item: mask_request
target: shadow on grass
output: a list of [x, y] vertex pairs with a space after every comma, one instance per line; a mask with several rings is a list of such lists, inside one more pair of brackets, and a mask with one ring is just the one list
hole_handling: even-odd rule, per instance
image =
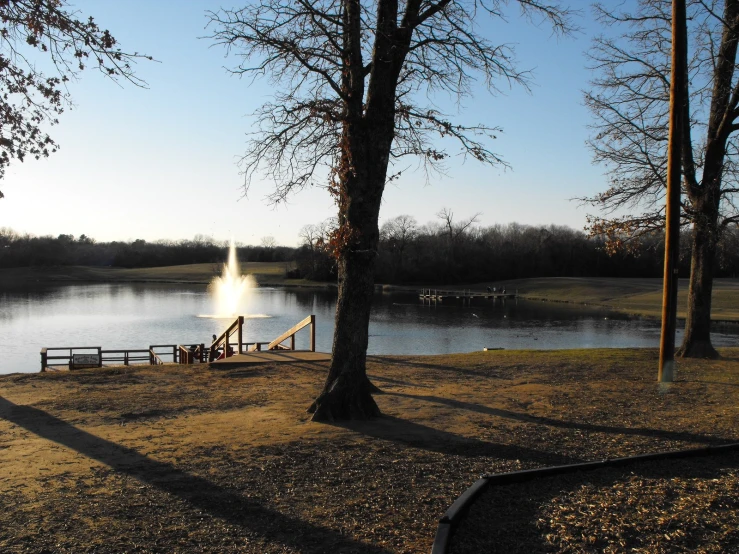
[[715, 381], [699, 379], [694, 379], [689, 382], [696, 383], [714, 385], [721, 387], [739, 387], [739, 383], [731, 383], [727, 382]]
[[[328, 373], [328, 362], [302, 362], [291, 364], [291, 369], [298, 369], [320, 374], [324, 379]], [[429, 388], [429, 385], [421, 385], [407, 381], [404, 381], [380, 376], [369, 372], [367, 375], [371, 382], [378, 381], [384, 383], [406, 386], [411, 386], [424, 388]]]
[[687, 432], [645, 428], [622, 427], [566, 421], [520, 413], [486, 406], [474, 403], [461, 401], [437, 396], [417, 395], [395, 392], [386, 392], [390, 396], [395, 396], [445, 405], [453, 408], [527, 423], [531, 423], [559, 428], [623, 435], [634, 435], [671, 440], [675, 440], [693, 443], [712, 444], [719, 444], [731, 442], [731, 440]]
[[486, 376], [485, 371], [477, 371], [460, 368], [456, 366], [448, 366], [436, 364], [408, 361], [404, 359], [402, 360], [380, 356], [373, 356], [368, 356], [368, 361], [388, 365], [398, 365], [407, 367], [408, 366], [420, 369], [426, 369], [434, 371], [442, 371], [451, 372], [462, 375], [474, 376], [477, 377]]
[[327, 374], [326, 362], [312, 361], [303, 361], [278, 364], [270, 362], [229, 366], [209, 366], [214, 371], [222, 374], [221, 377], [229, 379], [251, 378], [281, 371], [283, 365], [288, 366], [290, 370], [298, 369], [313, 372]]
[[345, 537], [338, 531], [313, 524], [281, 513], [252, 498], [246, 498], [239, 493], [218, 485], [206, 479], [186, 472], [169, 463], [154, 460], [134, 450], [98, 437], [34, 407], [17, 405], [0, 396], [0, 418], [25, 429], [44, 439], [54, 442], [100, 462], [120, 473], [128, 475], [185, 501], [194, 507], [242, 528], [251, 533], [300, 552], [365, 552], [373, 554], [387, 554], [387, 550]]
[[522, 446], [488, 442], [437, 429], [417, 423], [391, 416], [383, 416], [374, 420], [364, 421], [333, 422], [329, 424], [356, 432], [377, 439], [390, 441], [404, 446], [436, 452], [444, 455], [470, 457], [486, 457], [499, 459], [518, 460], [522, 462], [529, 462], [539, 465], [560, 465], [578, 463], [581, 459]]

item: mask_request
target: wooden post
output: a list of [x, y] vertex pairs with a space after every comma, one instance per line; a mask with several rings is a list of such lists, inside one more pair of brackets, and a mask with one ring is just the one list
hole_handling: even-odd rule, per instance
[[292, 334], [290, 338], [291, 338], [291, 350], [295, 351], [295, 334]]
[[243, 353], [242, 348], [243, 332], [242, 327], [243, 329], [244, 316], [239, 316], [238, 320], [239, 320], [237, 332], [238, 344], [238, 354], [242, 354]]
[[662, 316], [658, 382], [672, 382], [674, 378], [674, 360], [677, 305], [681, 178], [682, 122], [686, 99], [687, 63], [686, 0], [672, 0], [672, 59], [670, 93], [666, 206], [665, 242]]
[[98, 367], [102, 367], [103, 366], [102, 351], [102, 347], [97, 347], [99, 364]]
[[310, 324], [310, 350], [315, 353], [316, 346], [315, 344], [316, 340], [315, 319], [315, 315], [312, 314]]
[[47, 363], [47, 349], [43, 348], [40, 353], [41, 357], [41, 372], [45, 372], [46, 371]]

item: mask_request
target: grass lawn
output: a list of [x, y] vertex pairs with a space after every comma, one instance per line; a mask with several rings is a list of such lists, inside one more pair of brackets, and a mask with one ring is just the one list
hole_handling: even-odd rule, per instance
[[[99, 282], [173, 282], [206, 284], [222, 272], [222, 264], [213, 263], [161, 267], [128, 269], [124, 268], [81, 266], [64, 266], [0, 269], [0, 284], [10, 287], [25, 286], [29, 283], [47, 284], [52, 283]], [[286, 271], [294, 267], [293, 262], [246, 262], [240, 264], [242, 274], [252, 274], [260, 285], [308, 285], [315, 284], [302, 279], [285, 279]]]
[[[375, 397], [385, 417], [372, 421], [341, 424], [314, 424], [304, 412], [326, 379], [326, 362], [218, 370], [195, 366], [138, 367], [0, 376], [0, 552], [72, 552], [429, 553], [438, 520], [454, 499], [482, 474], [736, 441], [739, 422], [739, 349], [724, 349], [720, 360], [678, 360], [677, 382], [663, 390], [656, 384], [657, 350], [648, 349], [557, 351], [499, 351], [425, 357], [373, 356], [368, 361], [368, 374], [386, 393]], [[595, 482], [586, 490], [570, 485], [553, 489], [550, 498], [568, 498], [562, 518], [587, 525], [592, 495], [605, 494], [610, 506], [635, 515], [631, 502], [648, 493], [631, 481], [626, 497], [606, 491]], [[548, 551], [576, 527], [537, 527], [537, 520], [551, 516], [526, 504], [510, 525], [534, 534], [534, 545]], [[717, 502], [710, 510], [729, 514], [715, 533], [697, 536], [686, 551], [706, 552], [737, 547], [736, 523], [729, 509]], [[673, 525], [692, 525], [696, 511], [672, 509], [681, 497], [672, 496], [660, 509]], [[735, 458], [702, 485], [724, 490], [726, 472], [738, 472]], [[666, 541], [656, 532], [615, 548], [616, 552]], [[669, 551], [646, 547], [645, 552]], [[567, 551], [589, 552], [586, 547]]]
[[[607, 306], [624, 312], [660, 318], [662, 298], [662, 279], [612, 278], [558, 278], [536, 278], [507, 281], [496, 285], [506, 287], [508, 291], [518, 290], [521, 297], [541, 300], [578, 303]], [[739, 321], [739, 279], [715, 279], [712, 300], [712, 318], [718, 320], [728, 320]], [[679, 317], [685, 317], [687, 304], [688, 279], [680, 279], [679, 284], [678, 302], [679, 308]]]

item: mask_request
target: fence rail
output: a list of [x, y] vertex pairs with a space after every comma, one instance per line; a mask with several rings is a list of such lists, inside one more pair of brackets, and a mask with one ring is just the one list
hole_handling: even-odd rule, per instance
[[[234, 352], [231, 346], [231, 335], [236, 334], [237, 338], [238, 355], [243, 352], [243, 328], [244, 316], [238, 316], [234, 322], [218, 337], [214, 341], [209, 348], [208, 357], [208, 361], [212, 361], [219, 357], [226, 358], [232, 356]], [[219, 356], [219, 351], [223, 352]]]
[[[162, 345], [152, 345], [147, 349], [103, 349], [97, 346], [73, 347], [52, 347], [42, 348], [40, 352], [41, 360], [41, 372], [66, 368], [72, 369], [84, 367], [101, 367], [105, 364], [122, 365], [132, 365], [136, 363], [155, 365], [162, 365], [166, 363], [186, 363], [180, 361], [182, 357], [179, 350], [180, 345], [172, 344]], [[96, 356], [95, 364], [87, 363], [75, 365], [75, 356]], [[204, 349], [204, 345], [199, 345], [199, 349]]]
[[[166, 363], [187, 364], [211, 362], [217, 358], [227, 358], [233, 356], [236, 351], [240, 354], [246, 352], [268, 350], [295, 350], [295, 335], [306, 327], [310, 326], [310, 351], [315, 352], [315, 315], [310, 315], [271, 342], [243, 342], [243, 330], [244, 316], [239, 316], [208, 348], [202, 343], [185, 343], [191, 345], [175, 344], [163, 344], [151, 345], [146, 349], [103, 349], [98, 346], [70, 347], [50, 347], [41, 349], [41, 371], [58, 370], [67, 367], [71, 369], [87, 367], [101, 367], [106, 363], [118, 365], [131, 365], [137, 363], [147, 363], [151, 365], [162, 365]], [[289, 339], [289, 345], [282, 344]]]
[[[287, 331], [269, 343], [266, 350], [286, 349], [291, 350], [295, 350], [295, 336], [297, 332], [310, 325], [310, 351], [315, 351], [315, 315], [310, 315]], [[289, 348], [282, 345], [282, 343], [289, 338], [290, 340], [290, 346]]]

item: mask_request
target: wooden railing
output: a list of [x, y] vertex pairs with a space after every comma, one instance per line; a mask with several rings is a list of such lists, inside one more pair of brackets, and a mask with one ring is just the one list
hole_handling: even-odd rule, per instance
[[[180, 363], [180, 359], [185, 359], [190, 355], [190, 363], [196, 360], [203, 362], [207, 359], [207, 350], [202, 343], [193, 350], [170, 344], [168, 345], [152, 345], [147, 349], [112, 349], [104, 350], [100, 347], [51, 347], [41, 349], [41, 372], [51, 369], [93, 367], [101, 367], [105, 364], [114, 365], [131, 365], [135, 363], [147, 363], [151, 365], [162, 365], [166, 363]], [[75, 359], [81, 357], [94, 357], [94, 360], [88, 359], [81, 363], [75, 364]], [[183, 348], [187, 352], [186, 356], [181, 355], [179, 348]], [[166, 348], [166, 352], [156, 351]], [[164, 359], [171, 357], [171, 360]]]
[[[295, 350], [295, 336], [297, 332], [310, 325], [310, 351], [315, 351], [315, 315], [310, 315], [287, 331], [269, 343], [267, 343], [267, 350], [277, 350], [281, 349], [288, 350]], [[249, 351], [261, 351], [261, 343], [256, 343], [254, 346], [249, 348]], [[290, 345], [289, 347], [282, 344], [282, 343], [289, 338], [290, 340]]]
[[[244, 317], [240, 315], [208, 348], [203, 344], [196, 344], [189, 346], [168, 344], [164, 345], [150, 345], [148, 349], [126, 349], [104, 350], [100, 347], [54, 347], [41, 349], [41, 372], [51, 369], [60, 369], [65, 366], [71, 369], [89, 367], [102, 367], [105, 362], [119, 365], [130, 365], [134, 363], [147, 363], [151, 365], [162, 365], [168, 362], [164, 359], [171, 356], [171, 363], [190, 364], [216, 360], [221, 352], [224, 358], [250, 351], [273, 350], [295, 350], [295, 334], [310, 325], [310, 351], [315, 351], [315, 315], [310, 315], [271, 342], [242, 342]], [[281, 344], [289, 339], [289, 346]], [[230, 340], [235, 335], [236, 341]]]
[[231, 356], [235, 353], [231, 347], [231, 335], [236, 334], [238, 338], [236, 342], [239, 354], [243, 353], [243, 348], [242, 344], [243, 336], [243, 328], [244, 316], [238, 316], [234, 322], [213, 342], [209, 348], [208, 357], [208, 361], [212, 361], [219, 357], [218, 351], [222, 349], [224, 359]]
[[101, 367], [103, 362], [109, 362], [115, 365], [130, 365], [136, 362], [151, 362], [150, 349], [120, 349], [116, 350], [101, 350]]
[[150, 361], [150, 365], [164, 365], [165, 362], [162, 359], [153, 349], [153, 347], [150, 347], [149, 352]]
[[[56, 347], [42, 348], [40, 352], [41, 358], [41, 371], [44, 372], [50, 367], [57, 366], [71, 366], [75, 354], [79, 355], [81, 354], [97, 356], [98, 363], [98, 367], [102, 366], [102, 351], [101, 347], [96, 346], [94, 347]], [[66, 355], [60, 353], [66, 351]], [[90, 352], [94, 350], [94, 354]]]
[[[158, 345], [149, 345], [150, 352], [153, 354], [152, 365], [160, 365], [155, 363], [155, 360], [159, 360], [162, 364], [166, 362], [165, 357], [171, 357], [170, 363], [178, 363], [178, 345], [172, 344], [162, 344]], [[166, 352], [159, 352], [158, 349], [166, 349]]]
[[178, 359], [179, 357], [178, 363], [183, 364], [203, 363], [206, 359], [208, 355], [204, 344], [200, 344], [196, 345], [188, 346], [178, 345], [177, 349]]

